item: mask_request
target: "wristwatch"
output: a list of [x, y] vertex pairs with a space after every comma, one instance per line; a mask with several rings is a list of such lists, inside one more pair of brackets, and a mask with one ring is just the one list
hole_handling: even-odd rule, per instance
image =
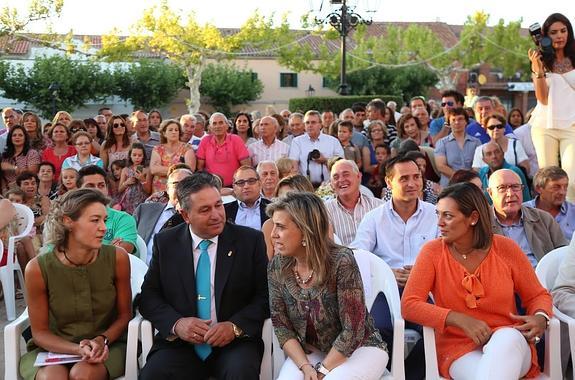
[[237, 325], [232, 322], [233, 331], [235, 336], [235, 338], [239, 338], [239, 337], [243, 336], [244, 333], [243, 332]]
[[330, 372], [330, 370], [329, 370], [324, 366], [322, 362], [318, 362], [314, 367], [314, 368], [316, 371], [317, 372], [324, 375], [328, 375]]
[[98, 335], [94, 338], [101, 337], [104, 339], [104, 344], [105, 346], [109, 346], [109, 340], [107, 336], [103, 334], [99, 334], [101, 335]]

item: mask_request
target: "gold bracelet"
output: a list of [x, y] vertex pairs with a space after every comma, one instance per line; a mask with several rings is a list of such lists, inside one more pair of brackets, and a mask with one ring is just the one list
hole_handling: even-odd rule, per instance
[[307, 362], [304, 363], [299, 366], [298, 365], [298, 370], [300, 370], [301, 371], [303, 367], [303, 366], [308, 365], [312, 366], [313, 368], [313, 365], [311, 363]]
[[537, 79], [545, 78], [546, 77], [546, 73], [536, 73], [534, 72], [532, 76]]

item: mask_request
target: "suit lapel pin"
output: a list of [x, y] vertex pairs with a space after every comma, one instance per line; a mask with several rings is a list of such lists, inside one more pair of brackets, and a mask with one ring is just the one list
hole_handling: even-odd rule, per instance
[[229, 257], [231, 257], [233, 253], [231, 250], [230, 250], [227, 255]]

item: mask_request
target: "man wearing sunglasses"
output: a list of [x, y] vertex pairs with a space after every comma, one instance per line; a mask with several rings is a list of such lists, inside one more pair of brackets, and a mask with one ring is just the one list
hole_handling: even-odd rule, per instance
[[[452, 90], [447, 90], [442, 93], [441, 108], [442, 106], [443, 115], [447, 114], [450, 109], [459, 108], [463, 106], [464, 98], [463, 94], [459, 93], [458, 91]], [[448, 120], [443, 116], [435, 119], [430, 123], [429, 131], [432, 138], [434, 144], [440, 139], [448, 135], [451, 131]]]

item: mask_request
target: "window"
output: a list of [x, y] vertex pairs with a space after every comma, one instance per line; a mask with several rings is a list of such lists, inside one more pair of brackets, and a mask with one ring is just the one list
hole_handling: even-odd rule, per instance
[[297, 73], [280, 73], [280, 87], [290, 87], [297, 88], [298, 86], [298, 82]]
[[251, 72], [251, 78], [252, 82], [254, 82], [258, 80], [258, 74], [255, 72]]
[[323, 77], [322, 78], [322, 87], [325, 88], [337, 88], [338, 84], [339, 86], [339, 81], [336, 77], [335, 79], [332, 77], [325, 76]]

